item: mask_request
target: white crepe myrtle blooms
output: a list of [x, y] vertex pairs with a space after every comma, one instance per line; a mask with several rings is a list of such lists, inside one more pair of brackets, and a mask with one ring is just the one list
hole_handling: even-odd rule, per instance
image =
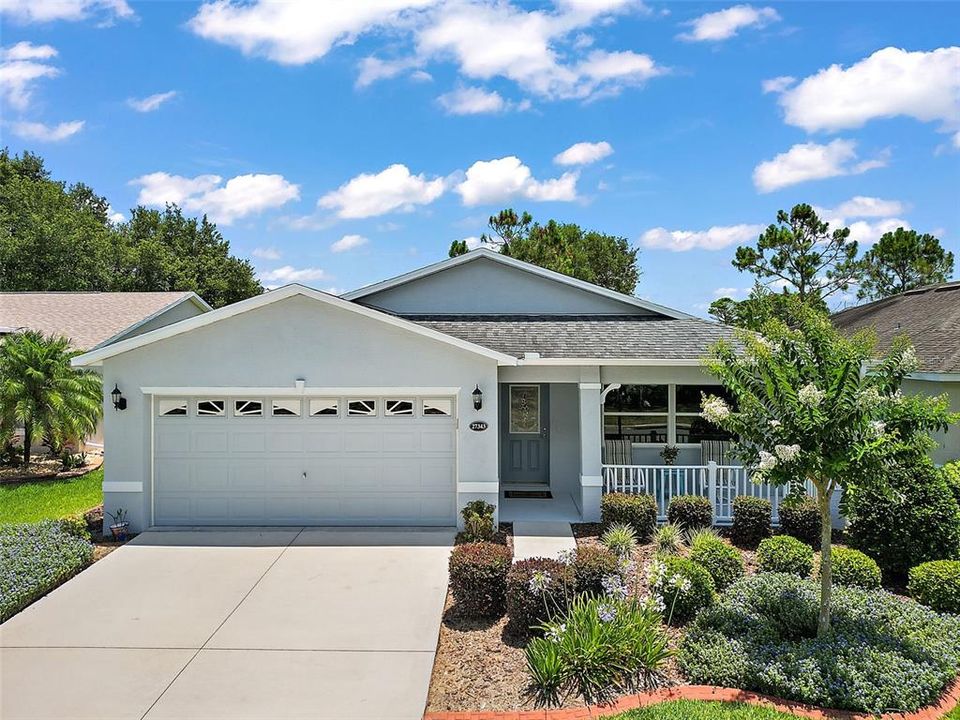
[[775, 430], [781, 427], [782, 426], [782, 422], [781, 421], [776, 419], [771, 419], [773, 420], [769, 420], [768, 424], [770, 428]]
[[914, 347], [910, 345], [903, 350], [900, 360], [900, 371], [906, 375], [915, 371], [919, 368], [919, 361]]
[[868, 386], [861, 391], [857, 397], [857, 405], [860, 410], [864, 412], [870, 412], [879, 406], [882, 402], [882, 398], [878, 389], [873, 386]]
[[801, 403], [809, 407], [819, 407], [824, 399], [825, 393], [817, 388], [814, 383], [809, 383], [801, 388], [798, 393], [798, 398]]
[[880, 420], [875, 420], [870, 422], [868, 426], [870, 434], [874, 437], [879, 437], [883, 435], [886, 429], [886, 423]]
[[796, 459], [800, 452], [801, 447], [797, 444], [788, 445], [778, 444], [774, 449], [776, 457], [783, 462], [791, 462]]
[[773, 454], [766, 451], [759, 451], [759, 457], [758, 468], [760, 472], [765, 472], [773, 469], [778, 463], [777, 457]]
[[726, 402], [721, 398], [714, 396], [707, 396], [702, 401], [702, 417], [714, 425], [719, 425], [729, 417], [732, 412]]

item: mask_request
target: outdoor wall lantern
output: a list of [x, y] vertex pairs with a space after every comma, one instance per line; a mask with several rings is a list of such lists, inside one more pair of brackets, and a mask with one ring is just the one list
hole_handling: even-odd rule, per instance
[[119, 411], [126, 409], [127, 405], [127, 400], [123, 397], [118, 385], [115, 384], [115, 387], [111, 393], [111, 396], [114, 408]]
[[482, 407], [482, 398], [483, 394], [478, 384], [475, 389], [472, 393], [474, 408], [479, 411]]

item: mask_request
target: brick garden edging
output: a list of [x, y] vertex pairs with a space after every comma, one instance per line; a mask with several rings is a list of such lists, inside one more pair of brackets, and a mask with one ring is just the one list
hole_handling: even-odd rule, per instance
[[719, 701], [744, 703], [761, 706], [787, 713], [816, 720], [938, 720], [960, 703], [960, 677], [947, 687], [938, 702], [911, 713], [891, 713], [878, 716], [862, 713], [825, 709], [738, 689], [701, 685], [686, 685], [667, 688], [643, 694], [624, 696], [607, 705], [560, 710], [427, 712], [422, 720], [585, 720], [606, 717], [629, 710], [675, 700]]

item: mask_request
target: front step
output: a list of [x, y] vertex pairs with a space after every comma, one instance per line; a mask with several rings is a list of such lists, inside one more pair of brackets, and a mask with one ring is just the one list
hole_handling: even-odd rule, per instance
[[576, 542], [573, 536], [570, 523], [558, 521], [514, 521], [513, 526], [513, 536], [514, 562], [535, 557], [542, 557], [560, 559], [563, 555], [576, 549]]

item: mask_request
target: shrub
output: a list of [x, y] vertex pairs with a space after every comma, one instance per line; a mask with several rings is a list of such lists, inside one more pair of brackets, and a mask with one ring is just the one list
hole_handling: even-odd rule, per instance
[[758, 568], [761, 572], [786, 573], [806, 578], [810, 576], [813, 568], [813, 549], [808, 545], [795, 538], [785, 535], [781, 535], [763, 540], [758, 546], [756, 556]]
[[678, 554], [683, 545], [684, 538], [682, 529], [678, 526], [671, 523], [667, 523], [656, 530], [653, 537], [653, 542], [655, 549], [658, 554]]
[[778, 511], [781, 531], [785, 534], [796, 538], [814, 547], [819, 547], [821, 535], [821, 520], [819, 507], [816, 500], [807, 496], [801, 498], [787, 497], [780, 505]]
[[574, 575], [574, 592], [601, 595], [604, 591], [603, 582], [605, 578], [614, 575], [619, 577], [621, 573], [620, 563], [616, 555], [604, 547], [600, 546], [584, 546], [578, 548], [573, 554], [571, 564]]
[[479, 542], [455, 546], [451, 554], [449, 563], [450, 587], [458, 609], [468, 616], [491, 617], [499, 617], [505, 612], [506, 580], [512, 561], [512, 552], [507, 546], [487, 542]]
[[704, 568], [710, 575], [717, 590], [721, 591], [733, 582], [744, 575], [744, 564], [740, 552], [715, 535], [701, 533], [691, 538], [689, 559]]
[[59, 521], [49, 520], [34, 524], [0, 526], [0, 622], [4, 621], [75, 574], [92, 561], [93, 548], [89, 541], [69, 533]]
[[601, 543], [620, 558], [628, 558], [632, 556], [633, 551], [637, 545], [637, 540], [636, 533], [630, 525], [622, 523], [615, 523], [608, 528], [601, 537]]
[[88, 529], [88, 525], [84, 514], [78, 513], [79, 514], [70, 515], [60, 519], [57, 521], [66, 533], [78, 538], [89, 541], [91, 537]]
[[757, 497], [745, 495], [735, 497], [733, 504], [733, 518], [731, 530], [731, 537], [735, 544], [743, 547], [756, 548], [760, 541], [771, 536], [772, 532], [772, 509], [770, 501]]
[[715, 593], [715, 588], [712, 578], [703, 567], [684, 557], [667, 555], [658, 557], [647, 568], [647, 580], [651, 593], [663, 609], [664, 616], [670, 623], [683, 623], [693, 618], [699, 611], [712, 603]]
[[941, 471], [943, 477], [955, 500], [960, 504], [960, 460], [954, 460], [942, 466]]
[[677, 663], [689, 682], [737, 687], [819, 706], [874, 713], [895, 711], [909, 712], [934, 701], [953, 678], [960, 663], [960, 617], [942, 616], [916, 603], [882, 591], [836, 586], [831, 602], [833, 617], [831, 635], [816, 639], [819, 592], [818, 584], [789, 574], [762, 574], [743, 578], [727, 589], [713, 606], [699, 614], [680, 642]]
[[609, 529], [613, 524], [622, 523], [630, 525], [635, 532], [639, 541], [646, 542], [650, 539], [656, 527], [657, 517], [658, 512], [656, 502], [652, 495], [644, 494], [610, 493], [603, 495], [601, 501], [601, 520], [604, 528]]
[[881, 585], [881, 571], [876, 562], [858, 550], [834, 545], [831, 549], [832, 567], [832, 579], [835, 584], [858, 587], [865, 589], [878, 589]]
[[573, 601], [567, 613], [543, 628], [544, 637], [531, 640], [526, 649], [527, 664], [537, 705], [559, 705], [564, 697], [576, 693], [588, 703], [609, 701], [622, 692], [652, 688], [660, 683], [664, 664], [671, 654], [668, 637], [661, 627], [659, 613], [651, 603], [632, 598], [579, 597]]
[[515, 562], [507, 573], [506, 584], [506, 608], [513, 628], [522, 633], [528, 633], [557, 615], [562, 614], [565, 610], [574, 588], [574, 575], [571, 567], [557, 560], [546, 558], [531, 558]]
[[461, 537], [467, 542], [489, 541], [493, 538], [495, 533], [494, 520], [495, 506], [480, 499], [467, 503], [461, 511], [461, 515], [464, 521], [464, 530]]
[[960, 561], [943, 561], [928, 561], [911, 569], [909, 573], [908, 590], [917, 601], [939, 612], [944, 612], [960, 614]]
[[680, 495], [672, 498], [668, 504], [667, 515], [669, 522], [679, 526], [688, 531], [712, 526], [713, 520], [713, 509], [712, 504], [708, 498], [696, 495]]
[[885, 481], [854, 488], [845, 499], [844, 510], [850, 522], [848, 529], [850, 545], [872, 557], [889, 578], [902, 578], [913, 565], [933, 560], [957, 559], [960, 546], [960, 510], [944, 476], [926, 459], [913, 461], [909, 466], [895, 465], [888, 473]]

